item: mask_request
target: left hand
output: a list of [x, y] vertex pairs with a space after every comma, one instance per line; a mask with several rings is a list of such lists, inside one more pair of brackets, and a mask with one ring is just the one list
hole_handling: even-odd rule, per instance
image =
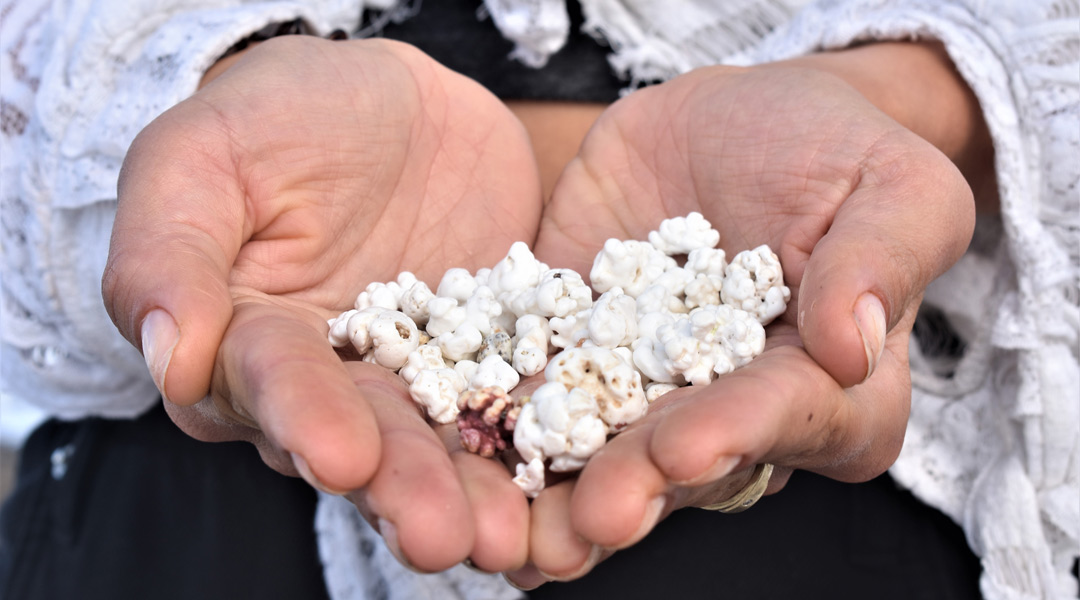
[[[778, 64], [746, 69], [719, 67], [702, 69], [624, 98], [602, 115], [563, 174], [546, 209], [535, 253], [546, 262], [588, 273], [593, 255], [607, 238], [641, 239], [663, 219], [699, 210], [719, 231], [727, 255], [767, 242], [780, 257], [793, 295], [787, 313], [769, 327], [766, 351], [751, 364], [705, 387], [680, 388], [655, 403], [649, 415], [610, 441], [577, 476], [545, 489], [532, 504], [530, 566], [507, 575], [523, 587], [580, 577], [610, 553], [638, 542], [666, 515], [680, 507], [709, 505], [730, 497], [748, 483], [754, 465], [765, 461], [777, 465], [767, 493], [781, 490], [793, 469], [807, 469], [845, 482], [865, 481], [890, 467], [902, 445], [910, 401], [908, 346], [912, 324], [925, 286], [954, 263], [968, 246], [974, 222], [973, 193], [949, 156], [875, 106], [865, 92], [813, 64]], [[922, 46], [893, 44], [887, 51], [918, 52], [917, 60], [932, 58]]]

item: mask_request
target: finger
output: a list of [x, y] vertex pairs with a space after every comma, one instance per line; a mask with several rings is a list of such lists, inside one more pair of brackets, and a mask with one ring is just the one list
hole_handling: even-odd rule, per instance
[[471, 508], [474, 520], [475, 540], [469, 557], [476, 568], [492, 573], [512, 571], [522, 568], [528, 559], [529, 527], [529, 504], [521, 490], [513, 483], [510, 473], [500, 461], [481, 457], [465, 450], [461, 445], [456, 426], [450, 425], [439, 428]]
[[510, 571], [504, 572], [504, 577], [511, 586], [523, 591], [530, 591], [550, 581], [533, 565], [530, 563], [518, 569]]
[[[476, 536], [470, 559], [473, 566], [486, 572], [520, 572], [521, 578], [528, 579], [526, 565], [529, 549], [530, 505], [520, 488], [512, 481], [511, 467], [505, 452], [500, 460], [485, 458], [467, 451], [462, 445], [458, 428], [455, 424], [436, 427], [450, 455], [473, 511]], [[514, 388], [513, 396], [520, 398], [529, 395], [544, 382], [542, 374], [525, 378]]]
[[530, 561], [547, 580], [567, 581], [579, 578], [592, 570], [601, 559], [603, 549], [581, 538], [572, 526], [570, 502], [573, 493], [574, 479], [569, 479], [545, 488], [532, 503], [532, 517], [530, 529]]
[[737, 470], [763, 461], [810, 470], [844, 481], [863, 481], [879, 475], [893, 463], [902, 444], [910, 400], [906, 353], [907, 336], [894, 336], [887, 344], [875, 377], [851, 391], [851, 396], [798, 347], [787, 345], [770, 350], [748, 365], [704, 388], [688, 388], [662, 412], [650, 443], [650, 457], [667, 479], [680, 485], [696, 486], [720, 479]]
[[264, 298], [251, 297], [237, 300], [234, 318], [221, 344], [212, 395], [219, 413], [229, 420], [256, 428], [280, 451], [288, 454], [297, 471], [315, 486], [333, 493], [360, 488], [369, 482], [380, 463], [381, 440], [373, 404], [404, 394], [401, 385], [390, 379], [372, 379], [363, 389], [354, 385], [353, 378], [326, 339], [326, 323], [320, 316], [286, 305], [268, 303]]
[[126, 158], [119, 181], [117, 212], [102, 287], [104, 303], [119, 331], [143, 353], [155, 382], [165, 399], [183, 405], [195, 404], [207, 394], [217, 348], [230, 319], [232, 304], [226, 280], [239, 247], [244, 217], [242, 195], [224, 170], [233, 163], [227, 156], [214, 156], [197, 135], [212, 137], [216, 134], [190, 125], [205, 122], [205, 115], [194, 115], [192, 105], [181, 105], [162, 115], [136, 138]]
[[365, 489], [349, 496], [363, 506], [368, 517], [376, 526], [392, 553], [405, 565], [422, 572], [432, 572], [444, 570], [464, 561], [474, 546], [474, 519], [467, 495], [460, 482], [442, 440], [428, 424], [409, 397], [403, 382], [392, 372], [369, 363], [351, 362], [347, 366], [358, 389], [370, 403], [375, 414], [382, 443], [381, 459], [377, 471]]
[[625, 430], [608, 442], [589, 462], [578, 477], [571, 502], [571, 520], [574, 531], [582, 538], [598, 546], [608, 549], [620, 549], [628, 547], [643, 539], [655, 526], [680, 500], [681, 490], [672, 489], [663, 473], [653, 464], [649, 452], [649, 442], [658, 421], [654, 419], [645, 419]]
[[873, 153], [891, 158], [864, 164], [860, 184], [839, 209], [830, 228], [811, 253], [799, 288], [798, 319], [801, 336], [808, 353], [844, 387], [860, 383], [873, 373], [882, 353], [885, 337], [910, 306], [918, 303], [926, 286], [958, 260], [970, 241], [974, 224], [974, 203], [969, 189], [957, 169], [927, 143], [903, 130], [879, 140]]

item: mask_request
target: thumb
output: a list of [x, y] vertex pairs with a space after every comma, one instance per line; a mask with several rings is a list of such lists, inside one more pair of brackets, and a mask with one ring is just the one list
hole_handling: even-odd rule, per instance
[[869, 378], [884, 350], [886, 336], [908, 310], [916, 308], [927, 285], [955, 263], [967, 248], [974, 228], [974, 204], [970, 189], [956, 168], [934, 149], [927, 160], [913, 160], [911, 154], [904, 154], [893, 164], [872, 165], [863, 175], [857, 188], [840, 207], [828, 231], [813, 249], [800, 284], [798, 306], [799, 330], [807, 352], [841, 385], [848, 388]]
[[239, 249], [244, 220], [242, 196], [235, 179], [216, 166], [233, 164], [227, 157], [218, 160], [207, 150], [205, 141], [197, 142], [189, 132], [190, 112], [181, 104], [149, 125], [133, 142], [121, 171], [118, 189], [118, 206], [101, 290], [107, 311], [122, 335], [143, 353], [157, 387], [168, 401], [183, 405], [195, 404], [208, 393], [216, 352], [233, 312], [228, 284], [228, 275]]

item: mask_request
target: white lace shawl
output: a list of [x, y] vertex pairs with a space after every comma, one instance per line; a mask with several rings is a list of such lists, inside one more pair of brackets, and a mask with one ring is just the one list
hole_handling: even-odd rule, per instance
[[738, 60], [750, 63], [794, 56], [820, 49], [841, 48], [863, 40], [929, 38], [942, 40], [957, 67], [979, 99], [994, 141], [1001, 219], [983, 218], [970, 251], [954, 268], [930, 287], [924, 303], [942, 310], [967, 344], [966, 352], [956, 364], [942, 364], [923, 357], [914, 343], [912, 349], [913, 403], [904, 450], [890, 473], [905, 487], [961, 524], [985, 571], [980, 586], [986, 599], [1076, 598], [1076, 580], [1068, 573], [1080, 549], [1080, 369], [1077, 358], [1080, 327], [1080, 159], [1080, 6], [1076, 0], [1034, 2], [837, 0], [819, 3], [799, 15], [786, 30]]
[[[984, 567], [983, 592], [990, 600], [1076, 597], [1075, 582], [1066, 571], [1078, 552], [1080, 408], [1077, 209], [1080, 92], [1080, 11], [1075, 0], [1007, 1], [860, 0], [815, 2], [759, 46], [762, 34], [787, 21], [798, 0], [581, 0], [587, 32], [610, 43], [612, 67], [635, 85], [717, 62], [744, 64], [787, 57], [867, 39], [943, 39], [959, 69], [978, 95], [994, 138], [1001, 203], [1001, 220], [982, 220], [972, 250], [928, 291], [926, 302], [943, 310], [968, 346], [955, 365], [927, 359], [912, 347], [914, 395], [907, 443], [892, 472], [897, 481], [962, 524]], [[0, 76], [2, 296], [2, 386], [66, 419], [92, 415], [128, 417], [146, 410], [157, 396], [140, 356], [117, 335], [105, 313], [98, 293], [114, 208], [117, 171], [130, 140], [150, 119], [193, 92], [202, 73], [229, 45], [269, 23], [303, 17], [318, 31], [355, 28], [362, 10], [394, 1], [327, 0], [252, 2], [217, 0], [7, 0], [0, 9], [4, 63]], [[348, 503], [326, 496], [315, 520], [333, 598], [511, 598], [519, 594], [494, 579], [460, 569], [422, 577], [400, 567]], [[525, 63], [541, 65], [569, 34], [564, 0], [485, 0], [486, 9]]]

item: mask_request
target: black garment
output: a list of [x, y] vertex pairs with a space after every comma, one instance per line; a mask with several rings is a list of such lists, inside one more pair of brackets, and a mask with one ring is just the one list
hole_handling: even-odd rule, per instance
[[805, 472], [795, 472], [783, 492], [764, 498], [746, 512], [728, 515], [696, 509], [680, 510], [661, 523], [642, 543], [614, 555], [586, 577], [575, 582], [546, 584], [528, 595], [535, 600], [588, 600], [611, 597], [626, 600], [684, 599], [801, 600], [975, 600], [979, 598], [980, 564], [968, 547], [962, 530], [948, 518], [897, 487], [887, 474], [865, 484], [845, 484]]
[[16, 489], [0, 511], [0, 598], [11, 600], [127, 600], [131, 599], [178, 600], [235, 600], [249, 598], [319, 599], [327, 597], [313, 529], [316, 494], [304, 481], [279, 475], [264, 465], [254, 447], [246, 443], [202, 443], [181, 433], [159, 406], [135, 421], [88, 419], [72, 422], [49, 421], [33, 433], [22, 450]]
[[[282, 477], [263, 465], [254, 449], [243, 443], [205, 444], [185, 437], [159, 408], [135, 421], [84, 420], [74, 423], [49, 422], [32, 436], [24, 449], [16, 491], [0, 514], [0, 598], [12, 600], [92, 599], [316, 599], [326, 596], [313, 530], [315, 495], [303, 481]], [[673, 514], [639, 545], [617, 554], [579, 582], [547, 584], [529, 595], [536, 599], [702, 599], [727, 598], [816, 600], [879, 599], [954, 600], [978, 597], [979, 567], [956, 524], [895, 487], [887, 475], [864, 485], [849, 485], [798, 472], [782, 493], [766, 498], [745, 514], [726, 515], [691, 509]], [[582, 19], [576, 2], [568, 2], [572, 21], [570, 41], [543, 69], [534, 70], [508, 58], [512, 47], [491, 24], [475, 18], [479, 0], [427, 0], [418, 16], [386, 28], [382, 35], [412, 43], [452, 69], [472, 77], [504, 99], [562, 100], [612, 102], [625, 85], [610, 72], [605, 48], [578, 33]], [[52, 479], [50, 457], [71, 447], [62, 478]]]
[[427, 0], [419, 12], [404, 22], [386, 26], [379, 35], [414, 45], [442, 64], [481, 83], [495, 95], [505, 100], [548, 100], [610, 103], [619, 98], [619, 90], [629, 85], [615, 76], [607, 60], [610, 49], [580, 32], [583, 19], [578, 2], [567, 2], [570, 21], [570, 33], [566, 45], [552, 57], [542, 69], [534, 69], [508, 57], [515, 45], [503, 37], [489, 17], [482, 21], [477, 16], [477, 9], [482, 3], [478, 0]]

